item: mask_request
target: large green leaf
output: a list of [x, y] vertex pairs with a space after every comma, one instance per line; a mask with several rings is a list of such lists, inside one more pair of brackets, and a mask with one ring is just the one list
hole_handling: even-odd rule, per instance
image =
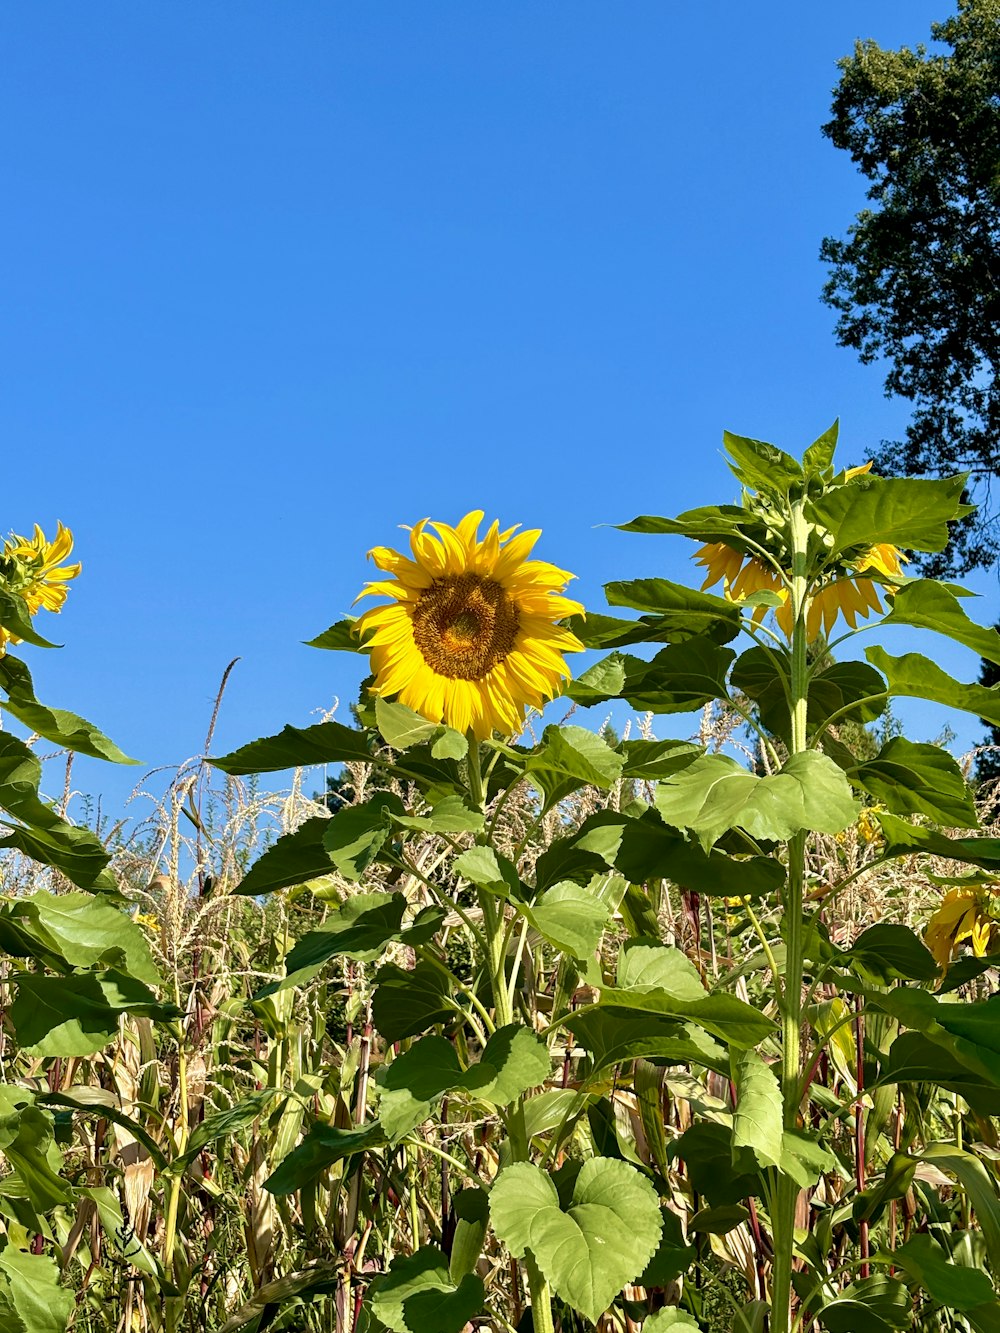
[[4, 1298], [18, 1323], [10, 1326], [10, 1333], [55, 1333], [64, 1333], [75, 1308], [73, 1292], [59, 1285], [59, 1271], [54, 1260], [48, 1256], [25, 1253], [7, 1241], [0, 1253], [0, 1298]]
[[10, 824], [0, 821], [0, 830], [6, 830], [0, 841], [0, 848], [16, 849], [35, 861], [58, 868], [73, 884], [89, 891], [119, 897], [117, 880], [108, 866], [108, 854], [100, 840], [88, 829], [74, 826], [63, 822], [44, 829]]
[[972, 1003], [959, 1001], [950, 998], [940, 999], [921, 989], [896, 988], [889, 992], [869, 994], [868, 1004], [891, 1015], [904, 1027], [920, 1032], [930, 1040], [942, 1046], [962, 1064], [995, 1086], [1000, 1088], [1000, 995], [994, 995], [985, 1001]]
[[828, 1333], [892, 1333], [910, 1328], [912, 1320], [912, 1301], [906, 1286], [896, 1279], [881, 1275], [875, 1275], [849, 1285], [840, 1296], [823, 1307], [818, 1313], [819, 1322]]
[[243, 775], [277, 771], [323, 764], [346, 762], [370, 762], [372, 757], [367, 733], [331, 720], [305, 728], [286, 725], [279, 734], [253, 741], [228, 754], [210, 759], [213, 766], [230, 775]]
[[167, 1021], [177, 1015], [173, 1006], [161, 1004], [154, 993], [143, 983], [115, 968], [103, 972], [66, 976], [48, 976], [38, 973], [16, 973], [13, 978], [18, 993], [8, 1013], [19, 1043], [28, 1054], [41, 1057], [56, 1056], [88, 1056], [103, 1048], [118, 1031], [118, 1019], [125, 1013]]
[[740, 632], [740, 608], [725, 598], [660, 578], [613, 582], [604, 586], [609, 605], [634, 609], [644, 613], [657, 635], [674, 644], [698, 636], [705, 636], [719, 643], [729, 642]]
[[30, 611], [25, 601], [21, 596], [3, 588], [0, 592], [0, 626], [25, 642], [37, 647], [52, 648], [59, 646], [41, 636], [34, 628]]
[[852, 823], [858, 811], [845, 776], [832, 760], [812, 750], [792, 756], [777, 774], [761, 778], [747, 771], [740, 763], [722, 754], [706, 754], [678, 774], [660, 783], [654, 802], [666, 823], [693, 831], [707, 851], [730, 828], [739, 827], [756, 839], [785, 840], [803, 829], [836, 834]]
[[425, 1036], [379, 1071], [381, 1092], [379, 1119], [390, 1141], [398, 1141], [428, 1117], [432, 1108], [447, 1093], [459, 1090], [496, 1106], [504, 1106], [532, 1087], [542, 1084], [551, 1072], [551, 1060], [545, 1043], [530, 1030], [515, 1023], [501, 1028], [490, 1036], [478, 1063], [464, 1071], [452, 1043], [439, 1036]]
[[715, 700], [728, 698], [726, 677], [735, 656], [732, 650], [721, 646], [706, 636], [698, 636], [663, 648], [649, 662], [627, 655], [622, 658], [625, 672], [621, 696], [636, 709], [661, 714], [692, 712]]
[[1000, 872], [1000, 839], [983, 837], [975, 838], [952, 838], [932, 829], [909, 823], [893, 815], [880, 812], [877, 817], [886, 840], [884, 854], [889, 857], [920, 854], [952, 859], [979, 866], [992, 873]]
[[961, 501], [966, 477], [958, 476], [934, 480], [866, 476], [856, 478], [849, 484], [828, 490], [807, 504], [807, 518], [830, 531], [833, 539], [831, 555], [835, 556], [849, 550], [887, 543], [905, 550], [941, 552], [949, 542], [948, 524], [970, 511]]
[[342, 1285], [343, 1271], [342, 1262], [330, 1263], [320, 1262], [302, 1270], [291, 1272], [282, 1277], [263, 1284], [222, 1326], [218, 1333], [261, 1333], [271, 1326], [283, 1306], [310, 1300], [317, 1296], [335, 1292]]
[[980, 1159], [969, 1152], [950, 1143], [937, 1143], [926, 1146], [920, 1155], [921, 1159], [952, 1175], [958, 1180], [976, 1215], [986, 1246], [993, 1272], [1000, 1272], [1000, 1202], [998, 1198], [996, 1181]]
[[657, 1060], [670, 1064], [692, 1064], [704, 1066], [728, 1077], [729, 1061], [726, 1049], [700, 1028], [693, 1024], [643, 1013], [635, 1014], [593, 1008], [570, 1012], [561, 1021], [571, 1030], [577, 1042], [591, 1055], [594, 1074], [639, 1059]]
[[258, 999], [308, 982], [334, 957], [348, 957], [361, 961], [371, 961], [382, 953], [389, 942], [400, 939], [402, 932], [402, 917], [407, 905], [405, 897], [402, 893], [361, 893], [348, 898], [318, 929], [308, 932], [297, 941], [285, 959], [286, 977], [265, 987], [256, 995]]
[[[605, 820], [602, 832], [602, 857], [633, 884], [641, 884], [653, 879], [669, 879], [685, 888], [712, 896], [756, 897], [776, 891], [784, 883], [785, 871], [779, 860], [762, 856], [746, 857], [729, 855], [715, 849], [708, 851], [673, 828], [667, 827], [656, 811], [650, 810], [635, 820], [606, 811], [593, 818]], [[596, 826], [590, 842], [597, 844]]]
[[934, 1301], [950, 1309], [965, 1311], [995, 1299], [993, 1284], [985, 1272], [956, 1264], [949, 1259], [944, 1249], [929, 1234], [912, 1235], [903, 1245], [894, 1248], [891, 1261], [923, 1287]]
[[483, 1307], [485, 1295], [482, 1279], [474, 1273], [466, 1273], [457, 1284], [451, 1277], [447, 1258], [436, 1248], [426, 1245], [411, 1255], [395, 1257], [387, 1274], [372, 1286], [371, 1304], [376, 1317], [395, 1333], [459, 1333]]
[[760, 1167], [779, 1166], [783, 1155], [783, 1127], [781, 1091], [775, 1074], [754, 1049], [748, 1049], [733, 1058], [733, 1070], [737, 1096], [733, 1119], [733, 1144], [734, 1163], [740, 1159], [743, 1151], [748, 1151]]
[[849, 776], [896, 814], [923, 814], [950, 827], [978, 828], [979, 822], [970, 790], [956, 761], [940, 746], [924, 743], [914, 743], [901, 736], [890, 738], [875, 758], [861, 763], [850, 771]]
[[[619, 989], [607, 987], [602, 990], [598, 1007], [625, 1016], [651, 1016], [686, 1020], [699, 1026], [733, 1046], [744, 1048], [755, 1046], [774, 1031], [774, 1023], [756, 1008], [732, 996], [721, 994], [706, 995], [700, 999], [685, 998], [664, 989]], [[579, 1013], [589, 1012], [589, 1008], [580, 1008]]]
[[121, 967], [132, 976], [151, 985], [159, 984], [161, 979], [144, 932], [125, 913], [103, 900], [81, 893], [54, 894], [43, 890], [26, 897], [14, 899], [0, 906], [0, 948], [12, 956], [31, 957], [51, 968], [64, 971], [112, 965]]
[[400, 799], [395, 793], [378, 791], [363, 804], [345, 807], [334, 814], [328, 822], [323, 834], [323, 844], [334, 866], [348, 881], [357, 882], [373, 862], [377, 860], [383, 848], [393, 835], [392, 816], [404, 814], [404, 808]]
[[976, 1112], [987, 1115], [1000, 1115], [1000, 1089], [992, 1082], [973, 1072], [942, 1045], [915, 1031], [903, 1031], [893, 1042], [880, 1066], [878, 1084], [927, 1083], [950, 1090], [963, 1097]]
[[584, 784], [593, 785], [602, 790], [609, 790], [621, 775], [625, 760], [599, 736], [579, 726], [548, 726], [544, 731], [540, 745], [528, 754], [524, 762], [524, 770], [541, 788], [548, 798], [555, 792], [568, 792]]
[[30, 1104], [0, 1118], [0, 1150], [15, 1171], [28, 1199], [40, 1214], [71, 1201], [72, 1191], [67, 1181], [61, 1178], [53, 1167], [51, 1152], [53, 1145], [54, 1129], [52, 1116]]
[[909, 583], [898, 589], [893, 599], [889, 614], [882, 622], [884, 626], [902, 625], [932, 630], [960, 643], [988, 661], [1000, 664], [1000, 635], [995, 628], [987, 628], [976, 623], [967, 615], [954, 589], [930, 578]]
[[803, 456], [803, 470], [807, 475], [824, 473], [832, 467], [839, 435], [839, 418], [831, 426], [808, 447]]
[[23, 662], [8, 654], [0, 658], [0, 687], [9, 695], [3, 707], [34, 732], [66, 749], [93, 757], [119, 763], [133, 764], [139, 762], [129, 758], [114, 743], [92, 724], [75, 714], [65, 710], [48, 708], [36, 699], [30, 672]]
[[866, 980], [888, 985], [897, 980], [932, 981], [938, 974], [939, 968], [928, 948], [909, 928], [901, 924], [881, 922], [863, 931], [850, 948], [828, 961], [837, 966], [849, 966]]
[[659, 1310], [643, 1323], [643, 1333], [668, 1333], [668, 1330], [676, 1330], [680, 1333], [699, 1333], [701, 1326], [693, 1316], [675, 1306], [663, 1308]]
[[278, 1098], [288, 1100], [280, 1088], [265, 1087], [248, 1094], [231, 1105], [209, 1115], [194, 1128], [184, 1152], [173, 1159], [173, 1170], [176, 1172], [192, 1161], [209, 1145], [221, 1139], [228, 1139], [238, 1132], [250, 1128], [266, 1113], [271, 1111], [274, 1103]]
[[346, 617], [336, 622], [325, 631], [312, 639], [305, 642], [307, 646], [323, 649], [359, 653], [365, 653], [360, 637], [355, 630], [356, 618]]
[[616, 981], [618, 990], [662, 990], [682, 1000], [700, 1000], [706, 996], [705, 986], [694, 964], [679, 948], [663, 944], [655, 944], [640, 940], [626, 942], [618, 956]]
[[584, 1164], [576, 1179], [568, 1209], [563, 1212], [555, 1185], [546, 1173], [529, 1163], [519, 1163], [502, 1170], [491, 1191], [490, 1210], [495, 1233], [518, 1258], [529, 1251], [561, 1299], [596, 1322], [625, 1284], [636, 1278], [653, 1256], [663, 1227], [657, 1196], [648, 1181], [627, 1163], [607, 1158], [592, 1158]]
[[588, 888], [571, 881], [562, 881], [549, 888], [531, 905], [516, 903], [515, 908], [554, 948], [577, 958], [584, 959], [595, 953], [610, 915], [609, 905]]
[[1000, 726], [1000, 688], [958, 682], [929, 659], [917, 653], [910, 653], [894, 658], [877, 645], [866, 649], [866, 658], [885, 675], [892, 695], [920, 698], [975, 714], [988, 723]]
[[759, 542], [767, 536], [766, 526], [749, 511], [739, 504], [738, 505], [705, 506], [684, 512], [674, 518], [646, 515], [640, 516], [628, 523], [617, 525], [621, 531], [645, 534], [682, 535], [701, 542], [724, 541], [738, 550], [746, 549], [744, 534]]
[[456, 1005], [452, 998], [447, 974], [427, 962], [418, 962], [412, 970], [401, 969], [393, 964], [384, 964], [376, 976], [377, 985], [372, 1000], [373, 1024], [387, 1042], [393, 1043], [418, 1034], [430, 1027], [456, 1017]]
[[351, 1156], [385, 1146], [386, 1142], [385, 1132], [380, 1124], [372, 1123], [345, 1129], [322, 1123], [312, 1125], [303, 1139], [281, 1162], [264, 1184], [264, 1188], [274, 1195], [287, 1195], [308, 1186], [332, 1165]]
[[701, 754], [700, 748], [691, 742], [675, 740], [636, 739], [624, 741], [617, 747], [624, 758], [623, 777], [646, 781], [659, 780], [681, 770]]
[[316, 816], [307, 820], [294, 831], [283, 835], [255, 861], [234, 892], [239, 895], [258, 896], [300, 884], [331, 873], [335, 866], [323, 842], [330, 820], [325, 816]]
[[731, 1126], [697, 1119], [694, 1124], [669, 1146], [670, 1157], [683, 1161], [693, 1189], [715, 1208], [729, 1206], [761, 1193], [762, 1179], [751, 1153], [734, 1148]]

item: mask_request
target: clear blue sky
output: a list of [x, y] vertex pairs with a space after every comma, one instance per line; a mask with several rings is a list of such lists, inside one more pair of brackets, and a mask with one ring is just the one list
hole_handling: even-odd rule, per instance
[[[0, 409], [3, 529], [69, 523], [85, 566], [61, 618], [44, 625], [66, 648], [29, 654], [41, 698], [86, 713], [149, 766], [175, 763], [200, 750], [219, 676], [239, 656], [219, 726], [217, 750], [311, 717], [340, 695], [345, 716], [361, 674], [361, 661], [300, 646], [347, 611], [368, 572], [363, 553], [424, 514], [452, 521], [470, 508], [546, 530], [540, 554], [578, 572], [577, 596], [598, 608], [605, 580], [653, 573], [689, 579], [684, 543], [627, 536], [596, 525], [733, 497], [718, 447], [723, 426], [798, 450], [840, 414], [847, 462], [902, 431], [906, 408], [883, 400], [880, 373], [835, 346], [817, 250], [823, 234], [844, 232], [863, 197], [853, 166], [820, 136], [838, 60], [860, 35], [893, 45], [923, 41], [949, 0], [842, 0], [835, 5], [579, 0], [350, 4], [316, 0], [48, 0], [2, 10], [0, 105], [2, 299]], [[80, 764], [78, 784], [118, 800], [135, 776]], [[982, 620], [996, 617], [995, 592], [979, 605]], [[687, 727], [664, 718], [659, 735]]]

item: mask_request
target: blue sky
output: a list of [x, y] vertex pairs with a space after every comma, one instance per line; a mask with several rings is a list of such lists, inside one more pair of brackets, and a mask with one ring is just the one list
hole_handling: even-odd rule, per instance
[[[0, 14], [3, 322], [0, 326], [3, 529], [69, 523], [85, 568], [60, 619], [44, 625], [66, 648], [29, 654], [41, 698], [89, 715], [150, 768], [199, 753], [222, 669], [238, 655], [217, 733], [219, 750], [312, 716], [340, 696], [344, 715], [362, 673], [360, 661], [300, 645], [348, 610], [368, 571], [363, 554], [424, 514], [452, 521], [470, 508], [546, 530], [539, 554], [579, 573], [576, 596], [599, 608], [603, 581], [645, 574], [690, 579], [684, 542], [628, 536], [598, 525], [734, 497], [718, 448], [724, 427], [800, 450], [840, 414], [845, 462], [861, 462], [879, 440], [902, 433], [906, 406], [883, 399], [880, 373], [835, 346], [817, 253], [822, 235], [845, 231], [864, 194], [852, 164], [820, 136], [840, 58], [860, 35], [893, 45], [923, 41], [948, 0], [846, 0], [823, 6], [580, 0], [390, 3], [50, 0]], [[80, 762], [76, 784], [120, 801], [136, 776]], [[984, 580], [980, 619], [996, 618], [995, 581]], [[687, 723], [661, 719], [657, 734], [685, 732]]]

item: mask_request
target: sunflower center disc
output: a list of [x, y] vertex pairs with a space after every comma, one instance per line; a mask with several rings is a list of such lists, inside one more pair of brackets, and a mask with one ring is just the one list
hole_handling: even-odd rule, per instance
[[412, 614], [414, 640], [428, 666], [438, 674], [455, 679], [475, 680], [484, 677], [508, 655], [514, 647], [519, 624], [519, 609], [497, 581], [472, 573], [442, 577], [422, 594]]

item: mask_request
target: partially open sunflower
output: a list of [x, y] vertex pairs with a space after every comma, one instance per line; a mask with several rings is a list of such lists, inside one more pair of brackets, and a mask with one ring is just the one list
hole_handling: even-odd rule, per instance
[[394, 600], [366, 611], [354, 626], [371, 654], [375, 693], [397, 699], [424, 717], [483, 739], [497, 731], [509, 736], [522, 730], [526, 708], [539, 709], [559, 692], [569, 673], [563, 653], [583, 650], [580, 641], [557, 621], [583, 610], [580, 604], [561, 595], [573, 575], [548, 563], [528, 559], [541, 531], [502, 531], [495, 521], [481, 540], [478, 533], [484, 512], [472, 511], [455, 526], [423, 520], [410, 529], [411, 558], [389, 547], [375, 547], [368, 557], [392, 578], [368, 583], [360, 596], [383, 595]]

